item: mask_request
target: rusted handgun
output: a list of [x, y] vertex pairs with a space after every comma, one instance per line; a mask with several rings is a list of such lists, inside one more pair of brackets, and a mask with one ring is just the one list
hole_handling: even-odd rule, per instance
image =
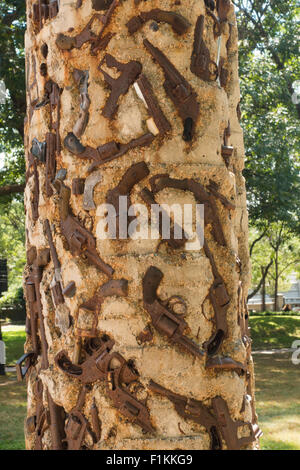
[[47, 369], [49, 365], [47, 356], [48, 346], [46, 338], [44, 323], [44, 319], [42, 311], [42, 306], [40, 292], [40, 284], [42, 277], [43, 267], [47, 265], [49, 261], [49, 249], [41, 250], [37, 253], [36, 258], [31, 266], [29, 266], [30, 273], [25, 280], [26, 292], [26, 297], [28, 302], [30, 314], [31, 332], [33, 351], [37, 356], [39, 353], [39, 347], [37, 331], [37, 320], [39, 320], [39, 325], [41, 344], [42, 361], [41, 366], [42, 369]]
[[[231, 418], [228, 408], [227, 404], [223, 398], [219, 397], [215, 397], [212, 401], [212, 406], [218, 421], [218, 427], [226, 444], [228, 450], [239, 450], [243, 447], [253, 442], [259, 438], [262, 434], [262, 433], [258, 426], [249, 422], [244, 422], [239, 420], [235, 421]], [[238, 430], [243, 427], [248, 427], [250, 432], [249, 436], [243, 437], [238, 438]]]
[[[142, 71], [142, 65], [138, 62], [133, 60], [125, 64], [118, 61], [110, 54], [106, 54], [100, 63], [98, 69], [102, 72], [105, 81], [111, 90], [111, 93], [102, 111], [102, 115], [108, 119], [112, 119], [115, 115], [118, 109], [118, 101], [121, 95], [124, 95], [128, 92], [129, 88], [135, 81]], [[116, 68], [120, 72], [120, 76], [116, 79], [112, 78], [105, 70], [101, 68], [102, 64], [106, 64], [107, 67], [112, 68]]]
[[181, 15], [177, 13], [163, 10], [157, 8], [146, 12], [142, 12], [137, 16], [132, 17], [126, 25], [130, 34], [133, 34], [139, 30], [147, 21], [152, 20], [159, 22], [164, 22], [170, 24], [174, 32], [178, 34], [178, 35], [182, 35], [187, 32], [187, 31], [191, 25], [187, 19]]
[[164, 88], [167, 94], [174, 104], [183, 122], [184, 127], [183, 138], [186, 142], [192, 140], [195, 127], [199, 114], [199, 104], [197, 101], [197, 94], [186, 80], [163, 53], [160, 49], [156, 47], [146, 39], [143, 42], [146, 48], [163, 69], [165, 76]]
[[128, 296], [128, 281], [124, 279], [119, 280], [111, 280], [104, 284], [98, 289], [93, 297], [84, 303], [79, 306], [79, 315], [81, 309], [89, 311], [93, 313], [93, 323], [92, 328], [88, 330], [84, 330], [77, 326], [76, 327], [76, 331], [79, 336], [85, 337], [96, 337], [98, 333], [97, 328], [99, 316], [101, 312], [102, 305], [107, 297], [117, 296], [118, 297], [124, 297]]
[[[75, 36], [69, 36], [62, 33], [59, 34], [56, 39], [56, 44], [60, 49], [69, 51], [75, 48], [80, 49], [82, 45], [88, 42], [91, 43], [91, 54], [93, 55], [99, 50], [105, 48], [108, 43], [114, 34], [110, 33], [103, 36], [104, 31], [109, 23], [113, 13], [115, 9], [119, 4], [119, 0], [113, 0], [108, 10], [105, 14], [94, 14], [81, 32]], [[95, 20], [99, 20], [102, 25], [101, 29], [97, 35], [92, 31], [92, 27]]]
[[114, 271], [112, 267], [104, 262], [99, 256], [96, 249], [96, 243], [95, 239], [91, 233], [83, 227], [81, 225], [76, 218], [69, 213], [69, 202], [71, 194], [70, 188], [65, 185], [62, 180], [56, 179], [53, 184], [58, 191], [60, 198], [60, 225], [62, 233], [65, 237], [68, 243], [70, 250], [74, 256], [84, 255], [88, 260], [109, 277], [113, 275]]
[[227, 311], [230, 303], [230, 299], [223, 279], [219, 273], [212, 254], [208, 246], [206, 241], [204, 241], [204, 250], [207, 257], [209, 258], [214, 279], [214, 281], [209, 291], [208, 297], [212, 305], [214, 312], [214, 318], [216, 329], [216, 331], [208, 341], [203, 344], [209, 356], [215, 355], [219, 350], [228, 332], [227, 319]]
[[200, 401], [182, 396], [171, 391], [163, 387], [151, 380], [149, 384], [150, 390], [161, 395], [166, 397], [175, 405], [175, 409], [179, 415], [186, 419], [189, 419], [205, 427], [210, 436], [210, 450], [222, 450], [222, 441], [219, 432], [217, 420], [210, 412]]
[[137, 147], [142, 147], [150, 145], [155, 138], [153, 134], [147, 133], [136, 139], [133, 139], [126, 144], [120, 144], [114, 141], [109, 142], [96, 148], [97, 149], [87, 146], [83, 146], [77, 137], [72, 133], [68, 133], [64, 140], [64, 146], [72, 153], [80, 158], [87, 160], [93, 160], [92, 165], [87, 169], [90, 171], [97, 167], [120, 157], [127, 153], [128, 151]]
[[225, 128], [224, 133], [224, 141], [221, 150], [221, 154], [228, 168], [230, 161], [230, 157], [232, 156], [234, 149], [234, 147], [229, 145], [229, 139], [231, 135], [230, 121], [228, 124], [227, 128]]
[[[214, 197], [199, 183], [193, 179], [184, 179], [182, 180], [171, 178], [167, 174], [163, 175], [155, 175], [150, 181], [153, 195], [166, 188], [173, 188], [192, 192], [197, 202], [205, 205], [204, 220], [205, 225], [211, 225], [213, 234], [215, 239], [220, 245], [225, 246], [226, 242], [221, 224], [217, 214], [217, 208]], [[215, 190], [213, 195], [216, 196], [221, 200], [222, 204], [228, 207], [229, 202], [222, 195], [221, 198]]]
[[107, 192], [106, 201], [107, 204], [111, 204], [115, 209], [116, 213], [116, 232], [120, 238], [127, 238], [128, 233], [124, 233], [120, 234], [120, 226], [119, 222], [120, 212], [120, 196], [126, 196], [126, 203], [127, 205], [125, 210], [127, 214], [127, 225], [137, 217], [133, 216], [128, 216], [128, 210], [131, 205], [130, 194], [135, 185], [140, 182], [150, 174], [148, 167], [145, 162], [141, 162], [131, 166], [125, 173], [117, 186]]
[[61, 266], [53, 240], [50, 226], [48, 218], [44, 222], [44, 227], [50, 248], [51, 257], [53, 262], [54, 268], [54, 276], [52, 281], [50, 285], [52, 296], [53, 302], [56, 308], [59, 305], [64, 303], [64, 297], [62, 291], [62, 283], [61, 270]]
[[204, 351], [190, 339], [184, 335], [184, 331], [188, 328], [188, 325], [183, 318], [182, 315], [175, 313], [174, 308], [175, 305], [182, 305], [186, 310], [186, 306], [183, 300], [179, 297], [175, 296], [163, 302], [157, 295], [157, 290], [163, 278], [163, 274], [158, 268], [151, 266], [147, 271], [143, 279], [143, 295], [144, 307], [151, 317], [154, 328], [163, 335], [167, 336], [171, 343], [178, 344], [194, 356], [202, 358], [204, 355]]
[[60, 369], [68, 375], [78, 380], [83, 384], [91, 384], [98, 380], [106, 380], [106, 388], [108, 395], [112, 400], [114, 404], [120, 411], [126, 417], [143, 428], [147, 432], [153, 431], [148, 410], [145, 403], [138, 400], [127, 388], [138, 380], [138, 373], [130, 367], [125, 359], [118, 352], [111, 352], [115, 342], [109, 338], [105, 336], [98, 339], [94, 344], [90, 342], [89, 346], [86, 350], [87, 354], [87, 359], [80, 365], [76, 365], [71, 362], [65, 350], [61, 351], [55, 358], [55, 362]]
[[153, 119], [158, 130], [161, 135], [165, 134], [171, 130], [171, 126], [160, 107], [158, 102], [154, 94], [153, 89], [149, 81], [145, 75], [141, 74], [137, 81], [134, 83], [135, 88], [138, 93], [140, 92], [147, 106], [149, 112]]
[[[29, 371], [31, 367], [35, 364], [37, 355], [33, 352], [29, 352], [24, 354], [18, 360], [16, 363], [16, 366], [17, 380], [21, 382], [25, 377]], [[25, 361], [25, 367], [22, 367], [22, 366]]]
[[218, 67], [216, 63], [212, 61], [210, 56], [210, 52], [203, 39], [204, 33], [205, 18], [204, 15], [200, 15], [197, 20], [195, 29], [193, 49], [190, 68], [192, 73], [204, 80], [209, 81], [215, 81], [218, 76]]

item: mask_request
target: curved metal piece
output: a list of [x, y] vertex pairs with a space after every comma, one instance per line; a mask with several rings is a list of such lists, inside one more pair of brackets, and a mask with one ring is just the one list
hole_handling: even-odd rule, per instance
[[96, 205], [95, 205], [93, 196], [94, 194], [94, 189], [97, 184], [102, 181], [102, 173], [99, 171], [95, 171], [97, 172], [94, 172], [86, 178], [85, 182], [83, 200], [83, 207], [84, 209], [89, 211], [90, 210], [96, 209]]

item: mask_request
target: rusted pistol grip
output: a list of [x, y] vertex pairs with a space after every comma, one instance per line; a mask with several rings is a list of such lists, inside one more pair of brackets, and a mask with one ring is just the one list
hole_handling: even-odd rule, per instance
[[50, 418], [50, 429], [52, 441], [52, 450], [64, 450], [65, 446], [64, 445], [65, 434], [64, 427], [66, 415], [63, 407], [57, 405], [53, 400], [49, 390], [47, 390], [48, 402]]
[[210, 52], [203, 39], [204, 27], [205, 19], [204, 15], [200, 15], [196, 23], [194, 41], [193, 49], [190, 68], [192, 73], [193, 73], [200, 78], [207, 81], [215, 81], [218, 76], [218, 67], [216, 63], [212, 61], [210, 56]]

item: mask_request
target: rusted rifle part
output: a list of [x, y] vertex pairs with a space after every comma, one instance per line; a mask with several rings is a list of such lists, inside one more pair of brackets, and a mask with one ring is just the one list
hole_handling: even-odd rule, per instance
[[[188, 324], [184, 320], [182, 315], [175, 313], [174, 308], [175, 305], [183, 305], [186, 311], [186, 303], [179, 297], [173, 297], [163, 302], [157, 295], [157, 290], [163, 278], [163, 274], [158, 268], [151, 266], [147, 271], [143, 279], [143, 304], [145, 309], [150, 315], [154, 328], [161, 334], [168, 337], [171, 343], [180, 345], [187, 351], [196, 357], [202, 358], [204, 355], [204, 351], [199, 348], [199, 346], [186, 336], [184, 335], [184, 331], [188, 328]], [[172, 305], [173, 299], [177, 300]]]
[[158, 130], [161, 135], [163, 135], [172, 130], [172, 128], [169, 122], [165, 116], [161, 108], [153, 91], [153, 89], [149, 81], [145, 75], [141, 74], [135, 84], [135, 88], [137, 86], [147, 106], [149, 112], [153, 119]]
[[34, 394], [36, 401], [36, 412], [34, 416], [34, 423], [35, 441], [34, 450], [43, 450], [42, 440], [45, 432], [49, 427], [50, 417], [48, 412], [45, 408], [43, 402], [43, 389], [44, 389], [42, 381], [38, 378], [34, 386]]
[[[183, 248], [188, 239], [185, 233], [183, 233], [182, 228], [176, 223], [172, 223], [169, 215], [162, 207], [157, 204], [154, 194], [148, 188], [144, 188], [140, 194], [145, 203], [150, 206], [154, 205], [159, 208], [160, 212], [159, 211], [158, 229], [163, 242], [167, 242], [169, 246], [173, 249], [178, 249]], [[163, 221], [168, 219], [170, 220], [170, 237], [166, 238], [164, 236], [162, 228], [163, 228]], [[180, 233], [182, 234], [182, 238], [175, 237], [175, 235]]]
[[204, 38], [204, 33], [205, 19], [204, 15], [200, 15], [197, 20], [195, 28], [193, 50], [191, 60], [191, 67], [190, 65], [191, 72], [203, 80], [208, 81], [215, 81], [218, 77], [218, 67], [216, 63], [211, 59], [209, 50], [205, 43]]
[[99, 418], [98, 410], [95, 399], [94, 397], [93, 400], [90, 411], [91, 414], [92, 428], [96, 438], [96, 442], [99, 442], [100, 438], [101, 440], [101, 435], [102, 425], [101, 421]]
[[170, 24], [174, 32], [178, 34], [178, 35], [182, 35], [186, 33], [191, 25], [187, 19], [181, 15], [177, 13], [156, 8], [147, 12], [142, 12], [137, 16], [131, 18], [126, 25], [128, 30], [131, 35], [138, 31], [144, 24], [150, 20], [153, 20], [157, 22], [162, 22]]
[[[21, 356], [16, 363], [16, 367], [17, 379], [19, 382], [23, 381], [30, 369], [35, 363], [37, 357], [35, 352], [28, 352], [30, 353], [26, 353]], [[22, 366], [25, 361], [25, 365], [24, 367]]]
[[68, 415], [64, 430], [65, 434], [65, 441], [67, 445], [67, 450], [80, 450], [82, 447], [83, 441], [86, 434], [88, 432], [92, 438], [94, 444], [95, 442], [95, 437], [92, 431], [88, 421], [84, 415], [82, 411], [85, 402], [86, 394], [88, 390], [84, 385], [79, 394], [76, 406], [74, 407]]
[[40, 292], [40, 284], [42, 277], [43, 267], [47, 265], [49, 261], [49, 250], [41, 250], [37, 253], [37, 257], [33, 264], [29, 267], [30, 273], [25, 281], [26, 291], [26, 295], [29, 307], [31, 327], [31, 332], [33, 351], [36, 355], [39, 355], [39, 348], [37, 330], [37, 318], [39, 321], [39, 325], [41, 345], [41, 352], [42, 356], [41, 369], [47, 369], [49, 365], [47, 356], [48, 346], [46, 338], [44, 323], [44, 319], [42, 311], [42, 306]]
[[[151, 424], [149, 412], [146, 406], [146, 400], [140, 401], [129, 391], [130, 384], [137, 381], [137, 376], [135, 373], [131, 372], [132, 377], [126, 378], [128, 370], [128, 365], [125, 359], [119, 353], [112, 353], [110, 358], [106, 366], [106, 388], [108, 396], [109, 396], [118, 410], [127, 418], [134, 423], [138, 425], [146, 432], [154, 433], [153, 425]], [[119, 365], [115, 366], [118, 361]]]
[[[118, 109], [118, 101], [121, 95], [125, 95], [128, 91], [130, 87], [136, 80], [142, 71], [142, 65], [136, 61], [131, 61], [125, 64], [118, 61], [110, 54], [106, 54], [100, 63], [98, 68], [104, 76], [104, 79], [111, 91], [110, 95], [102, 111], [102, 115], [111, 120], [115, 115]], [[104, 62], [108, 68], [116, 68], [121, 75], [116, 79], [113, 78], [101, 67]]]
[[204, 241], [204, 251], [210, 262], [214, 280], [209, 290], [208, 296], [214, 311], [215, 332], [209, 340], [203, 344], [209, 356], [213, 356], [217, 354], [228, 332], [227, 319], [227, 311], [229, 307], [230, 299], [223, 279], [219, 273], [212, 254], [208, 246], [206, 241]]
[[[39, 109], [49, 104], [50, 104], [50, 130], [55, 132], [56, 141], [55, 142], [55, 148], [54, 152], [59, 153], [61, 149], [60, 136], [59, 130], [60, 126], [60, 111], [61, 107], [60, 102], [60, 96], [63, 90], [59, 88], [57, 84], [51, 80], [49, 80], [45, 83], [44, 90], [44, 95], [41, 101], [35, 105], [35, 109]], [[53, 118], [56, 110], [56, 119]]]
[[162, 68], [164, 72], [165, 76], [164, 88], [167, 94], [172, 101], [180, 116], [183, 122], [184, 130], [183, 135], [183, 139], [188, 142], [192, 140], [199, 113], [199, 104], [197, 101], [197, 94], [190, 85], [163, 53], [160, 49], [156, 47], [146, 39], [143, 42], [146, 48]]
[[59, 194], [60, 198], [60, 224], [61, 230], [68, 243], [71, 253], [75, 256], [79, 256], [83, 255], [88, 259], [90, 263], [94, 265], [109, 277], [113, 276], [114, 269], [103, 261], [99, 256], [96, 249], [96, 241], [92, 234], [81, 225], [76, 218], [69, 213], [69, 203], [71, 191], [61, 180], [57, 179], [53, 183]]
[[72, 180], [72, 194], [75, 195], [81, 195], [85, 192], [84, 191], [85, 178], [76, 178]]
[[231, 5], [231, 1], [229, 0], [217, 0], [216, 3], [216, 4], [218, 15], [220, 22], [226, 22], [228, 19], [228, 15], [230, 11]]
[[130, 367], [125, 359], [120, 354], [111, 351], [115, 342], [107, 337], [103, 338], [97, 338], [98, 344], [94, 349], [93, 345], [87, 352], [87, 359], [80, 365], [72, 364], [66, 352], [62, 350], [55, 358], [55, 362], [60, 369], [68, 375], [78, 380], [83, 384], [88, 384], [93, 383], [98, 380], [106, 381], [106, 388], [108, 395], [112, 400], [114, 404], [120, 411], [127, 418], [143, 428], [146, 432], [153, 432], [149, 414], [144, 402], [138, 401], [134, 395], [127, 388], [138, 380], [138, 374]]
[[[205, 208], [204, 213], [204, 220], [205, 226], [211, 225], [214, 238], [221, 246], [226, 246], [226, 242], [221, 224], [218, 215], [217, 207], [215, 202], [215, 198], [208, 192], [205, 189], [202, 185], [193, 179], [182, 179], [182, 180], [171, 178], [166, 174], [164, 175], [156, 175], [150, 179], [151, 188], [153, 193], [155, 194], [166, 188], [172, 188], [192, 192], [198, 204], [204, 204]], [[221, 201], [224, 205], [224, 200], [222, 197]]]
[[64, 428], [66, 416], [64, 408], [56, 404], [53, 400], [48, 389], [47, 391], [48, 405], [49, 409], [50, 421], [50, 429], [52, 441], [52, 450], [64, 450], [65, 446], [64, 447], [65, 433]]
[[96, 185], [102, 181], [102, 174], [100, 171], [96, 171], [94, 172], [93, 172], [86, 178], [85, 183], [84, 189], [83, 204], [83, 208], [88, 211], [91, 210], [96, 209], [96, 206], [94, 200], [94, 189]]
[[[127, 204], [126, 209], [123, 206], [121, 211], [126, 210], [127, 216], [127, 226], [137, 217], [128, 215], [128, 210], [131, 205], [130, 194], [134, 187], [150, 174], [148, 167], [145, 162], [140, 162], [133, 165], [125, 172], [119, 183], [115, 188], [108, 191], [106, 197], [106, 203], [111, 205], [115, 208], [116, 216], [116, 233], [120, 236], [119, 228], [120, 206], [120, 196], [127, 196], [126, 203]], [[127, 237], [128, 233], [121, 235]]]
[[[226, 444], [228, 450], [239, 450], [243, 447], [250, 444], [259, 438], [262, 434], [258, 426], [253, 424], [249, 422], [244, 422], [239, 420], [235, 421], [231, 418], [228, 408], [227, 404], [223, 398], [219, 397], [215, 397], [212, 401], [212, 406], [216, 415], [218, 423], [218, 427]], [[242, 427], [248, 427], [250, 432], [249, 436], [238, 438], [238, 430]]]
[[73, 133], [69, 133], [64, 140], [64, 146], [72, 153], [80, 158], [87, 160], [94, 160], [88, 171], [91, 171], [95, 168], [109, 162], [122, 156], [132, 149], [139, 147], [149, 146], [155, 138], [153, 134], [147, 133], [136, 139], [133, 139], [126, 144], [121, 144], [114, 141], [109, 142], [95, 149], [88, 146], [84, 147]]
[[[93, 14], [91, 18], [87, 24], [81, 32], [75, 36], [69, 36], [62, 33], [59, 34], [56, 39], [56, 44], [59, 49], [68, 51], [74, 48], [80, 49], [85, 43], [91, 43], [91, 54], [93, 55], [99, 50], [105, 47], [113, 36], [113, 34], [109, 33], [103, 36], [103, 34], [110, 21], [112, 16], [115, 9], [119, 5], [119, 0], [114, 0], [105, 14]], [[95, 20], [99, 20], [102, 26], [98, 34], [95, 34], [92, 30], [92, 26]]]
[[53, 240], [49, 221], [47, 218], [44, 222], [44, 230], [46, 234], [50, 248], [51, 257], [53, 262], [54, 268], [54, 276], [50, 285], [53, 302], [56, 308], [59, 305], [64, 303], [64, 297], [62, 291], [62, 285], [61, 266]]
[[[39, 216], [39, 192], [40, 194], [39, 187], [39, 176], [37, 167], [37, 163], [31, 152], [28, 154], [29, 169], [32, 168], [32, 172], [34, 179], [34, 185], [31, 197], [31, 206], [32, 218], [35, 223], [38, 220]], [[27, 179], [31, 176], [29, 172], [28, 172], [27, 176], [26, 180]]]
[[229, 145], [229, 139], [231, 135], [230, 121], [228, 124], [227, 128], [225, 128], [224, 133], [224, 139], [221, 150], [221, 154], [224, 159], [225, 162], [227, 167], [229, 166], [230, 162], [230, 158], [233, 154], [234, 150], [234, 147]]
[[248, 369], [247, 365], [236, 361], [229, 357], [213, 356], [209, 356], [206, 361], [205, 368], [207, 369], [211, 369], [234, 370], [238, 371], [242, 373], [246, 372]]
[[76, 122], [73, 128], [73, 132], [76, 137], [80, 138], [84, 132], [88, 123], [89, 117], [89, 113], [90, 101], [88, 91], [89, 71], [83, 71], [75, 69], [73, 73], [73, 76], [79, 88], [80, 98], [81, 99], [80, 106], [80, 110], [79, 117]]
[[84, 303], [79, 306], [79, 312], [80, 314], [80, 309], [84, 309], [93, 312], [93, 327], [89, 330], [84, 330], [80, 328], [76, 324], [76, 331], [79, 336], [94, 338], [99, 334], [97, 327], [99, 316], [101, 312], [102, 305], [107, 297], [111, 297], [115, 296], [120, 297], [128, 297], [128, 281], [124, 279], [119, 280], [111, 280], [104, 284], [97, 290], [95, 294], [91, 299]]
[[222, 450], [222, 442], [217, 421], [215, 417], [210, 412], [207, 407], [203, 405], [200, 401], [182, 396], [171, 391], [163, 387], [151, 380], [149, 384], [150, 390], [156, 393], [166, 397], [175, 405], [175, 409], [179, 415], [186, 419], [191, 420], [205, 427], [210, 437], [210, 450]]

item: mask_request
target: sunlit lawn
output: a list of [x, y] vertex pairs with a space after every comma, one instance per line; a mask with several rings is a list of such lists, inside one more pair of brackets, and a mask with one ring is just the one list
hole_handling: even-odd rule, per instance
[[277, 315], [275, 316], [252, 316], [251, 314], [250, 319], [251, 334], [253, 341], [253, 349], [267, 349], [267, 350], [275, 348], [291, 348], [294, 341], [300, 338], [300, 316]]

